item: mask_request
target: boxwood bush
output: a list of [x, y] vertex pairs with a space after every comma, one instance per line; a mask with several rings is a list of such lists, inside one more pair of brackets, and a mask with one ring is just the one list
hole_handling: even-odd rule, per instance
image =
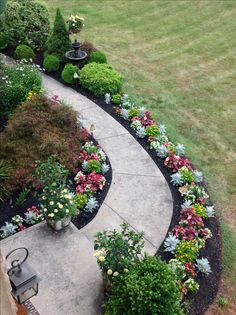
[[103, 52], [97, 51], [93, 52], [92, 52], [89, 57], [89, 62], [92, 63], [90, 62], [103, 63], [107, 63], [106, 55]]
[[3, 26], [4, 32], [8, 39], [9, 44], [13, 47], [15, 47], [20, 44], [26, 44], [30, 46], [35, 50], [41, 50], [44, 46], [50, 30], [49, 13], [47, 9], [43, 3], [32, 0], [24, 0], [16, 1], [8, 1], [6, 8], [3, 14]]
[[27, 46], [28, 45], [21, 44], [16, 47], [15, 54], [15, 58], [18, 60], [26, 59], [27, 60], [32, 59], [32, 61], [35, 57], [35, 55], [31, 47]]
[[74, 74], [78, 72], [78, 67], [72, 64], [68, 63], [69, 64], [66, 64], [62, 72], [62, 77], [63, 81], [69, 84], [74, 84], [76, 81], [75, 77], [74, 79]]
[[0, 32], [0, 51], [5, 48], [7, 47], [8, 43], [7, 37], [4, 32]]
[[27, 96], [30, 91], [35, 92], [39, 92], [41, 88], [41, 75], [38, 70], [29, 65], [17, 64], [9, 67], [3, 67], [0, 88], [1, 97], [0, 100], [0, 114], [6, 116], [13, 112], [17, 106], [26, 100]]
[[182, 315], [183, 313], [180, 306], [180, 295], [175, 276], [170, 269], [168, 265], [157, 257], [146, 256], [140, 263], [126, 274], [114, 281], [112, 294], [106, 302], [105, 305], [105, 315], [147, 315]]
[[43, 67], [49, 72], [57, 71], [59, 69], [60, 63], [59, 58], [53, 55], [49, 55], [45, 57], [43, 63]]
[[101, 64], [93, 62], [88, 64], [84, 66], [80, 72], [80, 83], [83, 87], [87, 89], [97, 96], [102, 96], [106, 93], [115, 94], [120, 92], [122, 87], [123, 82], [123, 78], [121, 74], [116, 71], [112, 69], [112, 67], [106, 64]]

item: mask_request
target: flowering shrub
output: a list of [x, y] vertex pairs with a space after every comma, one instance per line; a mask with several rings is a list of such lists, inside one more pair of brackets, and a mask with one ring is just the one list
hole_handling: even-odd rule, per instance
[[137, 233], [129, 228], [129, 226], [126, 222], [121, 225], [122, 230], [119, 232], [115, 230], [111, 231], [105, 231], [97, 233], [96, 238], [94, 242], [94, 246], [95, 252], [94, 256], [97, 257], [97, 261], [102, 272], [104, 276], [111, 280], [115, 277], [123, 274], [128, 272], [140, 261], [141, 253], [144, 243], [143, 239], [144, 233]]
[[32, 65], [28, 65], [21, 62], [12, 66], [4, 67], [3, 70], [3, 76], [1, 79], [1, 86], [0, 113], [9, 115], [11, 113], [16, 109], [16, 107], [26, 100], [27, 96], [30, 91], [35, 92], [39, 92], [41, 88], [41, 76], [39, 72]]
[[153, 119], [150, 112], [146, 111], [145, 107], [139, 107], [133, 104], [127, 95], [119, 98], [119, 106], [115, 108], [115, 112], [129, 122], [132, 129], [136, 130], [136, 135], [141, 138], [147, 137], [151, 149], [156, 151], [157, 157], [162, 158], [165, 166], [171, 170], [170, 180], [172, 184], [179, 187], [179, 191], [184, 200], [178, 223], [169, 234], [164, 243], [164, 251], [170, 252], [175, 258], [170, 260], [170, 265], [176, 274], [179, 282], [182, 288], [181, 292], [186, 295], [188, 291], [195, 292], [199, 287], [198, 283], [194, 279], [199, 271], [206, 275], [210, 274], [211, 270], [209, 261], [204, 258], [198, 259], [199, 252], [203, 249], [208, 238], [212, 237], [212, 233], [209, 229], [204, 227], [204, 220], [214, 216], [214, 207], [209, 204], [209, 197], [202, 183], [203, 179], [202, 173], [194, 169], [190, 161], [184, 156], [185, 152], [185, 147], [181, 144], [176, 145], [167, 138], [165, 125], [158, 125]]

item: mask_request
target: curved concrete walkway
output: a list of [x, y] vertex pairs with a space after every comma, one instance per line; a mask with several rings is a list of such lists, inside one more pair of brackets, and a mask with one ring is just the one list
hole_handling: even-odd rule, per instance
[[113, 179], [107, 195], [96, 217], [83, 230], [77, 230], [73, 225], [67, 230], [62, 233], [54, 233], [43, 223], [32, 227], [5, 240], [0, 243], [4, 255], [13, 248], [24, 246], [29, 248], [31, 255], [30, 260], [42, 279], [38, 296], [31, 300], [41, 315], [97, 315], [101, 313], [100, 307], [103, 297], [101, 274], [93, 256], [93, 238], [96, 233], [105, 229], [119, 229], [119, 225], [124, 221], [128, 222], [135, 231], [145, 231], [145, 250], [153, 256], [163, 241], [168, 230], [172, 215], [173, 203], [172, 197], [166, 181], [160, 171], [144, 149], [140, 145], [120, 124], [93, 102], [78, 93], [43, 74], [43, 86], [49, 96], [57, 95], [67, 103], [71, 105], [82, 114], [82, 123], [88, 130], [92, 123], [96, 126], [95, 138], [103, 148], [110, 160], [113, 170]]

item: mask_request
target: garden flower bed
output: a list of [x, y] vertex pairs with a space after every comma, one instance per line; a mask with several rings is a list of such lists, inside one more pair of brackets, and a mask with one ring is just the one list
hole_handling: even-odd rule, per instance
[[[214, 215], [214, 209], [207, 191], [207, 185], [203, 180], [203, 174], [194, 167], [185, 155], [184, 145], [172, 143], [166, 134], [165, 127], [154, 120], [150, 112], [143, 107], [134, 104], [128, 96], [122, 93], [123, 77], [108, 65], [106, 63], [106, 56], [100, 52], [93, 53], [96, 49], [90, 44], [86, 46], [88, 58], [80, 64], [80, 70], [74, 65], [65, 65], [65, 49], [69, 48], [70, 43], [68, 38], [65, 23], [58, 9], [53, 30], [45, 45], [46, 50], [33, 52], [25, 47], [18, 47], [17, 54], [14, 48], [7, 48], [3, 51], [9, 56], [13, 57], [21, 53], [34, 56], [34, 62], [41, 67], [45, 66], [48, 75], [69, 86], [86, 96], [96, 103], [123, 125], [137, 140], [150, 155], [162, 172], [166, 179], [172, 192], [174, 203], [174, 213], [168, 234], [157, 254], [167, 261], [175, 272], [185, 301], [190, 298], [191, 304], [189, 314], [202, 314], [213, 300], [217, 293], [221, 270], [221, 241], [219, 225]], [[75, 201], [81, 212], [79, 218], [83, 218], [83, 223], [73, 222], [79, 227], [83, 226], [86, 221], [86, 217], [96, 213], [97, 203], [94, 197], [95, 191], [103, 194], [105, 181], [103, 174], [107, 170], [109, 175], [108, 166], [104, 165], [105, 157], [98, 148], [88, 141], [82, 146], [82, 150], [75, 160], [80, 166], [80, 170], [75, 172], [71, 179], [75, 176], [74, 189], [77, 195]], [[49, 207], [43, 206], [44, 215], [52, 217], [56, 215], [54, 204], [49, 203]], [[39, 215], [38, 221], [42, 219], [38, 209], [39, 205], [35, 204], [36, 208], [31, 208], [32, 204], [26, 207], [31, 209], [26, 216], [34, 216]], [[22, 218], [14, 217], [12, 222], [13, 226], [18, 221], [18, 228], [22, 230]], [[43, 190], [41, 204], [48, 199], [48, 195]], [[9, 203], [9, 214], [12, 207]]]
[[[1, 153], [1, 170], [6, 172], [5, 178], [1, 184], [1, 197], [0, 210], [1, 214], [0, 221], [0, 238], [5, 238], [43, 220], [48, 216], [57, 218], [60, 214], [63, 202], [66, 204], [66, 200], [57, 200], [60, 207], [52, 206], [46, 208], [46, 204], [47, 194], [35, 173], [37, 169], [37, 160], [41, 159], [45, 161], [46, 158], [57, 157], [58, 148], [55, 141], [58, 136], [60, 136], [60, 152], [62, 153], [63, 138], [66, 134], [64, 153], [68, 152], [68, 156], [61, 154], [60, 161], [68, 167], [67, 176], [67, 184], [71, 187], [72, 199], [76, 206], [76, 214], [73, 219], [73, 222], [79, 229], [91, 221], [98, 211], [100, 205], [104, 199], [111, 183], [111, 169], [110, 164], [104, 152], [99, 146], [94, 139], [91, 138], [86, 131], [77, 127], [77, 114], [69, 108], [61, 105], [55, 98], [48, 100], [44, 97], [40, 95], [34, 95], [30, 92], [27, 102], [18, 108], [4, 131], [0, 133]], [[31, 145], [35, 146], [36, 142], [38, 146], [39, 152], [34, 148], [34, 153], [29, 155], [27, 159], [23, 150], [29, 149]], [[56, 205], [56, 193], [49, 196], [47, 201]], [[38, 124], [33, 133], [28, 129], [32, 124], [31, 118]], [[54, 112], [50, 114], [51, 120], [47, 118], [47, 122], [42, 124], [42, 120], [45, 120], [45, 115], [48, 115], [50, 111]], [[50, 140], [43, 133], [43, 128], [49, 133], [51, 127]], [[14, 164], [14, 168], [10, 167], [12, 162], [17, 156], [17, 163]], [[43, 155], [39, 155], [43, 144], [44, 148]], [[50, 150], [46, 149], [48, 140], [50, 144]], [[53, 161], [49, 160], [49, 167], [53, 166]], [[11, 146], [14, 154], [8, 153]], [[67, 144], [70, 151], [70, 155], [67, 149]], [[62, 128], [66, 129], [62, 134]], [[40, 111], [38, 107], [41, 103]], [[61, 126], [65, 123], [65, 128]], [[61, 119], [68, 120], [63, 122]], [[24, 165], [28, 165], [27, 169]], [[47, 213], [43, 210], [47, 209]], [[63, 168], [59, 170], [62, 172]], [[57, 123], [57, 129], [55, 129]]]

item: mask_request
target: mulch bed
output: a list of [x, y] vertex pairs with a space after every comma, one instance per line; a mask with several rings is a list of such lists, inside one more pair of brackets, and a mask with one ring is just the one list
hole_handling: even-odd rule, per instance
[[[200, 289], [194, 294], [188, 294], [186, 302], [190, 302], [189, 313], [191, 315], [202, 315], [213, 301], [217, 295], [222, 269], [222, 246], [220, 228], [218, 218], [211, 218], [204, 220], [205, 226], [212, 231], [213, 237], [207, 240], [205, 249], [201, 251], [201, 255], [209, 259], [212, 271], [211, 275], [207, 276], [198, 275], [197, 280], [200, 285]], [[170, 177], [171, 171], [164, 166], [163, 159], [157, 157], [154, 150], [149, 149], [147, 141], [144, 139], [137, 138], [137, 137], [134, 131], [124, 119], [115, 114], [114, 110], [112, 105], [107, 105], [104, 101], [103, 97], [100, 98], [96, 97], [89, 92], [78, 85], [69, 86], [94, 102], [115, 119], [134, 136], [134, 137], [147, 152], [159, 168], [166, 180], [172, 193], [173, 202], [173, 214], [169, 229], [170, 232], [178, 222], [180, 207], [183, 201], [177, 187], [174, 187], [170, 182]], [[167, 261], [172, 258], [171, 254], [167, 253], [163, 251], [163, 243], [156, 254], [160, 256]], [[61, 73], [63, 66], [57, 72], [51, 73], [47, 73], [49, 76], [66, 85], [61, 78]], [[43, 55], [41, 53], [36, 56], [35, 62], [41, 66], [42, 66]], [[13, 52], [7, 49], [4, 53], [11, 57], [13, 56]], [[109, 187], [107, 185], [101, 195], [106, 194]], [[106, 196], [103, 196], [103, 200]]]

